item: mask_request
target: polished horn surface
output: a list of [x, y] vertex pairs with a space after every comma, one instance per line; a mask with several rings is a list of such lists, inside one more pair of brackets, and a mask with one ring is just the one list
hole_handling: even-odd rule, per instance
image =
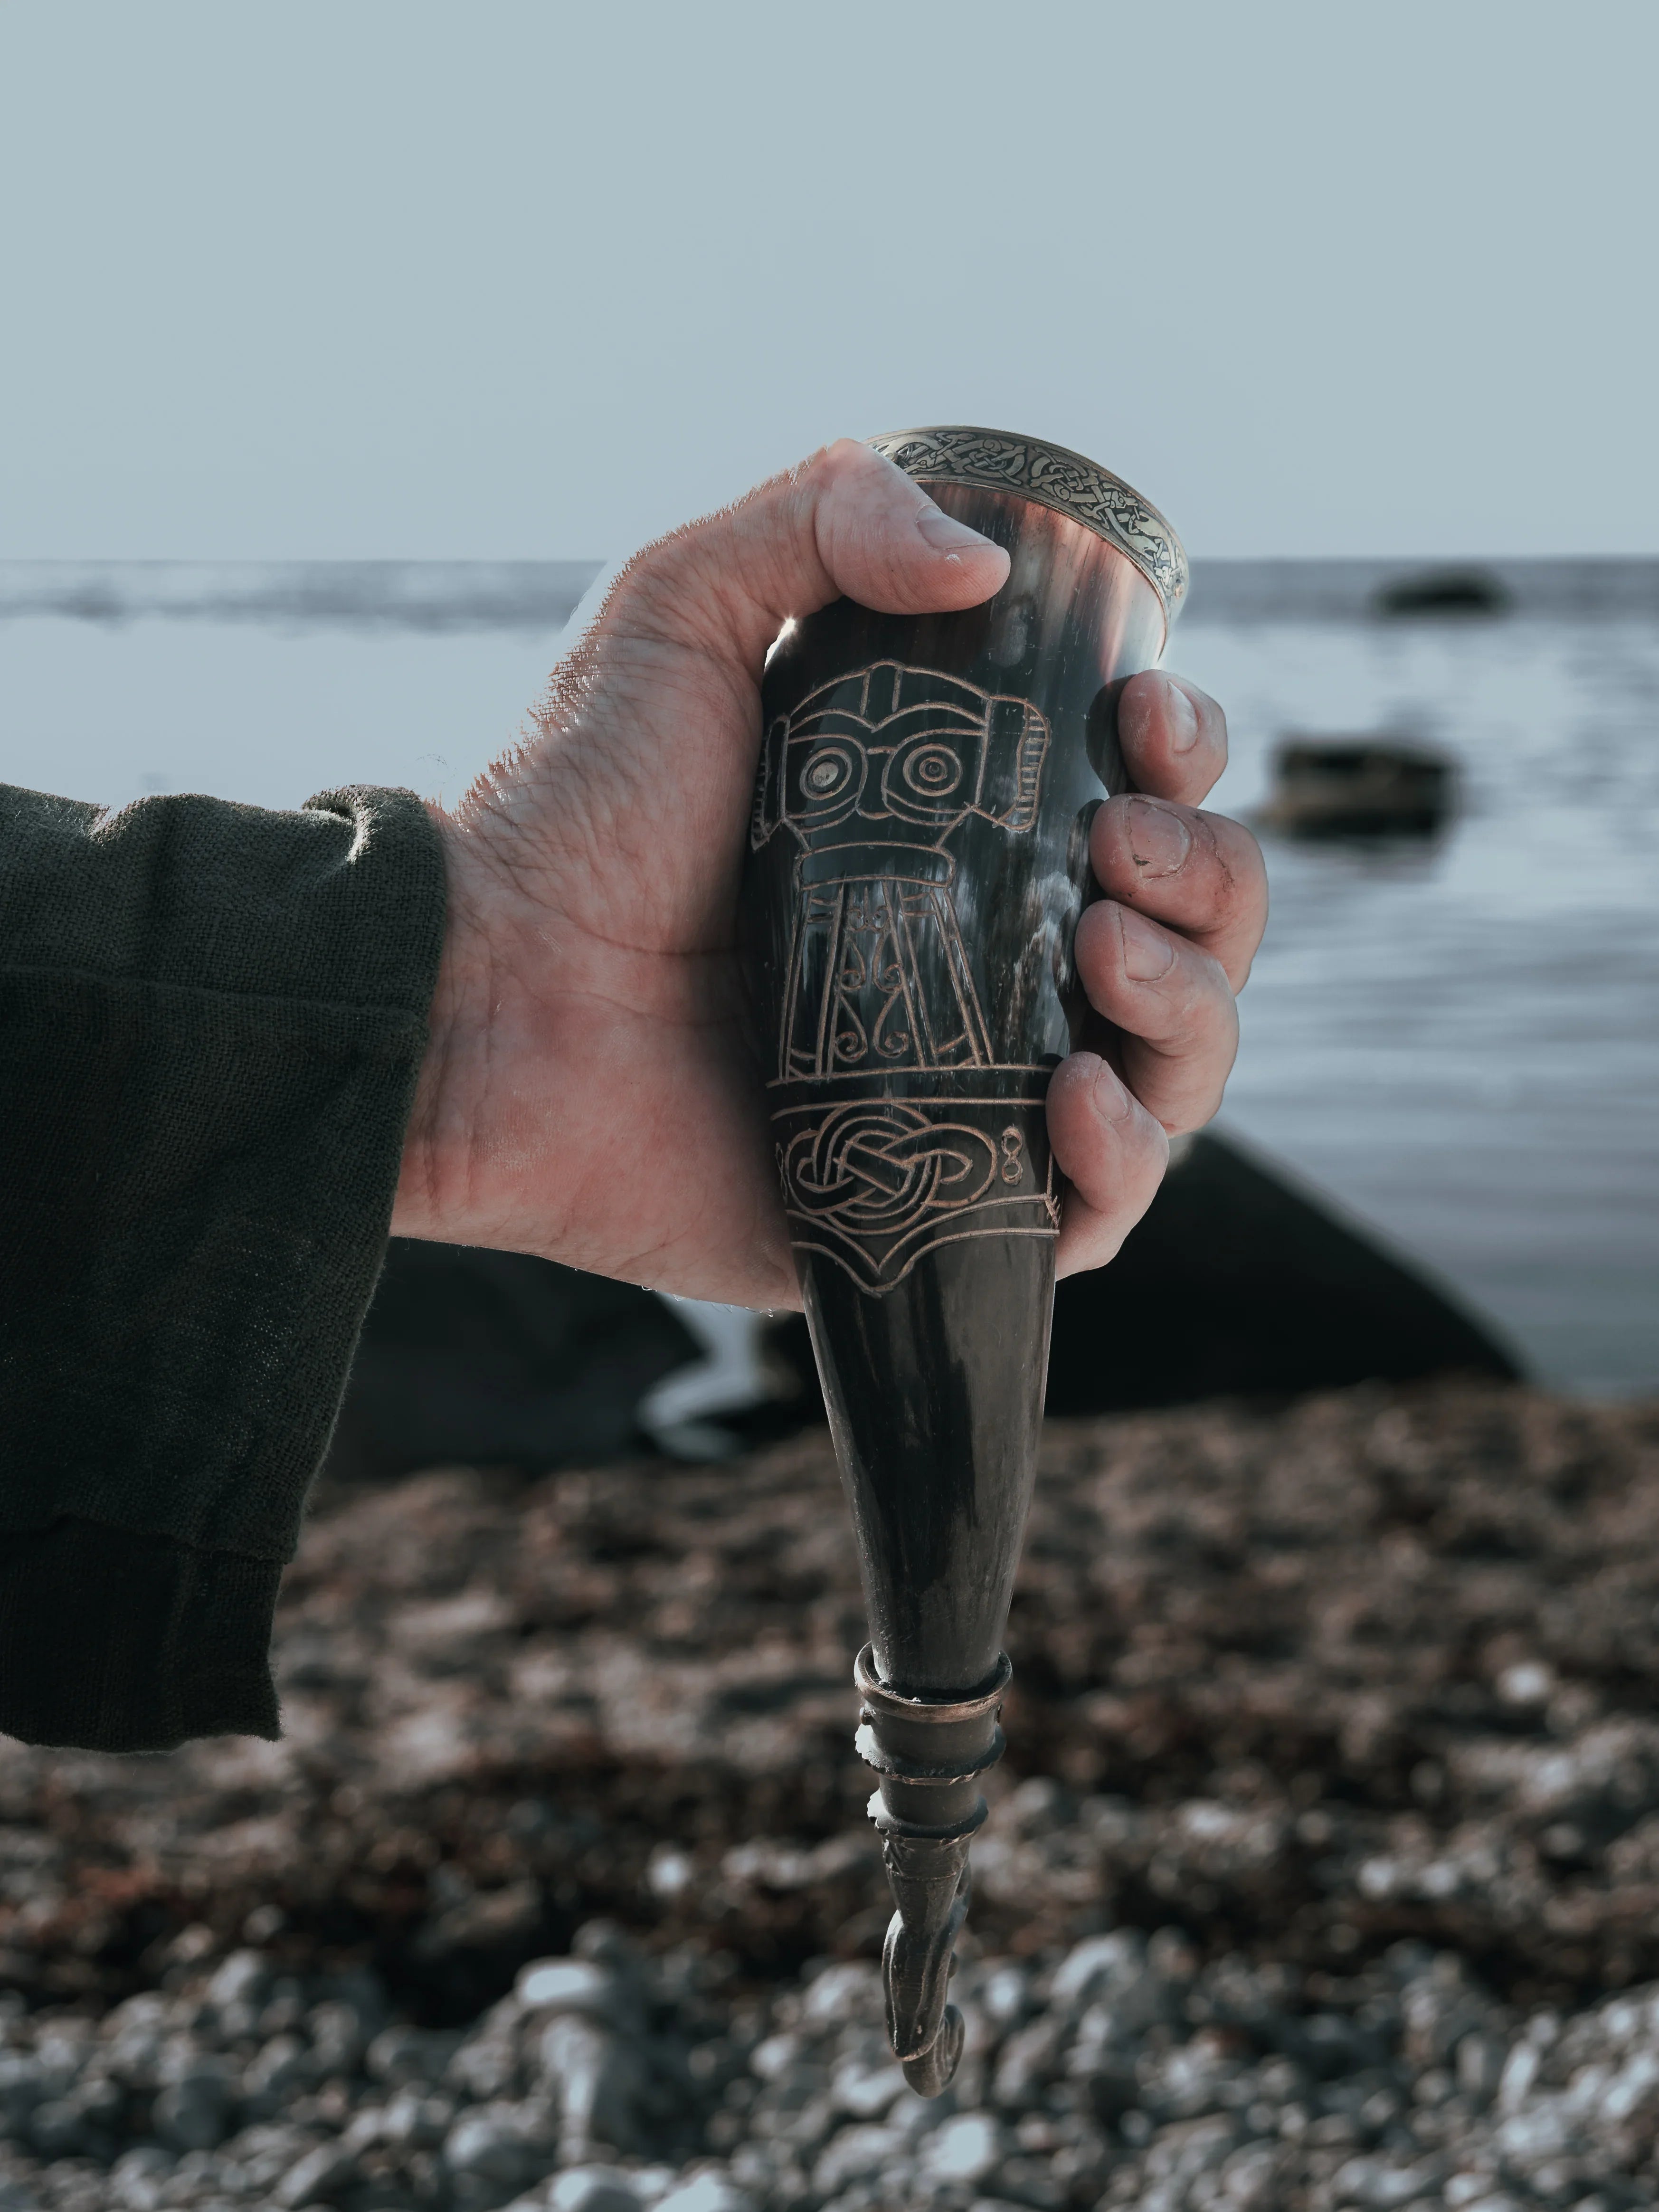
[[1115, 734], [1115, 695], [1127, 677], [1155, 663], [1186, 586], [1185, 556], [1163, 517], [1109, 472], [1064, 449], [988, 430], [943, 427], [873, 440], [947, 511], [1008, 549], [1012, 574], [994, 599], [963, 613], [892, 617], [843, 599], [786, 629], [769, 658], [741, 921], [778, 1169], [816, 1354], [859, 1547], [872, 1638], [855, 1673], [863, 1707], [857, 1745], [880, 1781], [872, 1805], [897, 1905], [884, 1953], [890, 2032], [913, 2087], [938, 2094], [955, 2071], [963, 2030], [946, 1999], [952, 1942], [968, 1905], [968, 1841], [986, 1814], [978, 1780], [1002, 1748], [997, 1716], [1010, 1673], [1000, 1646], [1036, 1468], [1062, 1194], [1048, 1143], [1043, 1103], [1049, 1075], [1077, 1034], [1085, 1009], [1071, 963], [1074, 927], [1090, 889], [1086, 831], [1094, 807], [1123, 784]]

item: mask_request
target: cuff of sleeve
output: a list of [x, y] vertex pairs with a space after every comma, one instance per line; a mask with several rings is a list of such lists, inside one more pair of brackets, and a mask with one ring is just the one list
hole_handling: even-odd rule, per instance
[[0, 1534], [0, 1731], [36, 1745], [122, 1753], [168, 1751], [189, 1738], [237, 1732], [274, 1740], [279, 1734], [277, 1702], [267, 1658], [281, 1564], [65, 1516], [40, 1530]]

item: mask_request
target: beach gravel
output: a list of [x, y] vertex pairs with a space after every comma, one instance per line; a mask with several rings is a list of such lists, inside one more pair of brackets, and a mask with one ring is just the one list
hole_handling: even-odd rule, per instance
[[915, 2098], [885, 2046], [876, 1956], [887, 1909], [851, 1749], [848, 1662], [862, 1633], [854, 1563], [827, 1449], [815, 1437], [720, 1470], [627, 1468], [525, 1482], [457, 1471], [322, 1503], [288, 1585], [279, 1638], [288, 1734], [277, 1746], [220, 1741], [138, 1762], [4, 1747], [0, 1772], [0, 2212], [278, 2205], [291, 2212], [870, 2212], [1091, 2207], [1605, 2212], [1659, 2203], [1659, 1429], [1653, 1408], [1583, 1407], [1522, 1389], [1447, 1385], [1054, 1426], [1010, 1634], [1018, 1682], [955, 1994], [968, 2023], [965, 2061], [945, 2097]]

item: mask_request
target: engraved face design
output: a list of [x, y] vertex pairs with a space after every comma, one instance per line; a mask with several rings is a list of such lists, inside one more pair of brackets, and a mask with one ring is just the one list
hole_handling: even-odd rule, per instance
[[942, 830], [959, 820], [981, 776], [985, 726], [945, 718], [923, 708], [874, 730], [839, 714], [821, 717], [817, 726], [784, 739], [784, 817], [805, 833], [834, 827], [856, 816], [861, 823], [896, 822]]
[[828, 834], [854, 825], [854, 834], [882, 842], [881, 824], [896, 842], [936, 842], [974, 812], [1010, 830], [1030, 826], [1049, 732], [1042, 717], [1020, 698], [996, 695], [928, 671], [882, 663], [851, 680], [827, 687], [768, 730], [751, 835], [757, 847], [778, 827], [787, 825], [811, 849]]

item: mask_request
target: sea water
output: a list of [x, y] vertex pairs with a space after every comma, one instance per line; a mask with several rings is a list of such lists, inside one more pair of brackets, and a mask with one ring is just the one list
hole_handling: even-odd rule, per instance
[[[1250, 817], [1268, 795], [1273, 748], [1285, 736], [1390, 733], [1437, 747], [1456, 763], [1461, 803], [1443, 836], [1405, 846], [1310, 847], [1266, 836], [1274, 909], [1243, 1007], [1243, 1041], [1223, 1122], [1439, 1275], [1492, 1321], [1542, 1381], [1599, 1394], [1644, 1389], [1659, 1374], [1659, 563], [1500, 565], [1515, 605], [1503, 618], [1382, 621], [1371, 610], [1386, 571], [1376, 563], [1203, 565], [1168, 659], [1227, 706], [1234, 754], [1212, 803]], [[451, 800], [519, 731], [592, 569], [590, 564], [0, 565], [0, 780], [115, 805], [148, 793], [198, 790], [272, 806], [349, 782], [404, 783]]]
[[[1223, 589], [1177, 633], [1170, 663], [1226, 703], [1233, 756], [1214, 803], [1249, 817], [1267, 796], [1273, 746], [1286, 734], [1357, 736], [1382, 730], [1431, 744], [1455, 762], [1462, 792], [1455, 818], [1438, 840], [1393, 847], [1308, 847], [1265, 835], [1273, 905], [1269, 932], [1241, 1007], [1243, 1041], [1224, 1118], [1432, 1267], [1493, 1319], [1540, 1379], [1595, 1393], [1637, 1391], [1659, 1380], [1659, 570], [1633, 564], [1613, 576], [1598, 611], [1576, 611], [1586, 578], [1564, 563], [1553, 596], [1542, 573], [1506, 619], [1383, 622], [1340, 606], [1321, 619], [1282, 605], [1240, 610]], [[1654, 615], [1635, 611], [1630, 585], [1650, 579]]]

